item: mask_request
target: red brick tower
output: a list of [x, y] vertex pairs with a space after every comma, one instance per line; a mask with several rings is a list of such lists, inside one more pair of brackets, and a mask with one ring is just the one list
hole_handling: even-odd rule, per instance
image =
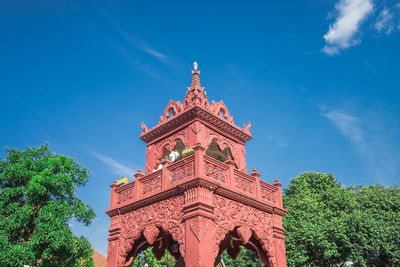
[[142, 123], [142, 133], [139, 138], [147, 143], [145, 174], [138, 170], [133, 181], [118, 187], [116, 181], [112, 186], [110, 209], [105, 212], [111, 217], [107, 260], [108, 266], [130, 266], [136, 256], [150, 245], [155, 256], [159, 259], [167, 249], [177, 259], [183, 256], [186, 266], [210, 267], [214, 266], [216, 258], [226, 249], [229, 255], [234, 258], [240, 253], [240, 244], [256, 253], [265, 266], [286, 266], [286, 261], [282, 217], [286, 211], [282, 206], [281, 184], [276, 180], [272, 185], [260, 180], [260, 176], [254, 168], [251, 174], [247, 174], [245, 151], [245, 143], [252, 138], [249, 131], [251, 124], [245, 125], [241, 128], [235, 125], [233, 118], [222, 101], [209, 103], [204, 87], [201, 87], [196, 63], [195, 61], [191, 86], [187, 90], [183, 103], [170, 101], [156, 126], [149, 129]]

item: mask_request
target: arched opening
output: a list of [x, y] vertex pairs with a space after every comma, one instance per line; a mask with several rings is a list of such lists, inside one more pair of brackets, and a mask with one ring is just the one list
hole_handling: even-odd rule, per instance
[[[170, 233], [158, 227], [159, 233], [154, 240], [153, 244], [149, 244], [143, 233], [141, 235], [139, 239], [135, 240], [131, 249], [125, 259], [125, 266], [143, 266], [142, 263], [145, 262], [150, 266], [153, 266], [149, 263], [157, 261], [162, 263], [166, 266], [175, 266], [176, 262], [181, 256], [179, 249], [179, 244], [172, 237]], [[153, 255], [149, 255], [151, 250]]]
[[225, 265], [234, 267], [239, 266], [247, 267], [248, 266], [261, 266], [270, 267], [269, 260], [267, 254], [263, 249], [262, 246], [253, 233], [245, 245], [237, 232], [237, 227], [232, 231], [228, 232], [225, 237], [221, 242], [219, 246], [219, 253], [217, 259], [220, 257], [224, 260]]
[[185, 147], [183, 143], [180, 139], [177, 139], [174, 147], [172, 151], [171, 151], [165, 147], [164, 147], [162, 156], [160, 160], [163, 160], [167, 156], [170, 161], [174, 162], [182, 158], [181, 154]]
[[217, 140], [215, 139], [214, 138], [210, 144], [210, 145], [206, 151], [206, 155], [213, 157], [213, 158], [223, 162], [225, 162], [229, 155], [232, 159], [232, 156], [229, 148], [227, 147], [223, 150], [221, 150], [217, 143]]
[[171, 107], [168, 111], [168, 115], [167, 119], [169, 119], [174, 116], [175, 116], [175, 112], [174, 108]]
[[219, 113], [221, 113], [219, 114], [223, 117], [222, 118], [226, 120], [227, 119], [225, 115], [225, 111], [221, 108]]

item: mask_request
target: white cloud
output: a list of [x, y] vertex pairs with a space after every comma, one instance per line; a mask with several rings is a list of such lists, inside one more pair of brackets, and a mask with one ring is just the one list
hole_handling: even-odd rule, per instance
[[350, 139], [353, 143], [358, 144], [360, 144], [364, 139], [364, 134], [361, 128], [361, 126], [359, 120], [355, 117], [347, 114], [339, 110], [333, 110], [331, 111], [322, 115], [324, 116], [330, 120], [339, 130], [343, 135]]
[[142, 51], [155, 57], [160, 60], [167, 59], [167, 56], [158, 51], [157, 51], [153, 48], [147, 43], [143, 40], [138, 37], [136, 37], [119, 28], [118, 26], [115, 26], [118, 31], [121, 35], [125, 41], [134, 46]]
[[121, 163], [110, 157], [100, 154], [93, 150], [88, 148], [88, 150], [92, 155], [105, 164], [116, 174], [122, 176], [130, 176], [134, 174], [135, 172], [133, 169]]
[[340, 0], [335, 6], [338, 13], [335, 23], [330, 25], [328, 32], [324, 35], [325, 43], [326, 41], [325, 47], [321, 50], [325, 53], [331, 55], [339, 53], [340, 49], [344, 49], [349, 47], [360, 43], [361, 41], [355, 37], [359, 30], [360, 25], [366, 17], [373, 9], [372, 0]]
[[348, 112], [343, 109], [335, 109], [330, 111], [326, 110], [322, 110], [322, 115], [332, 122], [335, 127], [344, 136], [349, 139], [359, 155], [364, 167], [368, 173], [366, 179], [371, 179], [368, 181], [386, 184], [395, 181], [399, 178], [400, 168], [398, 164], [398, 159], [400, 155], [400, 146], [396, 144], [400, 134], [400, 130], [392, 120], [392, 116], [385, 111], [376, 106], [372, 109], [358, 111], [359, 115], [357, 116]]
[[376, 22], [374, 25], [375, 29], [379, 32], [386, 32], [384, 33], [389, 34], [393, 31], [394, 27], [393, 22], [392, 23], [393, 16], [386, 7], [380, 12], [380, 13]]

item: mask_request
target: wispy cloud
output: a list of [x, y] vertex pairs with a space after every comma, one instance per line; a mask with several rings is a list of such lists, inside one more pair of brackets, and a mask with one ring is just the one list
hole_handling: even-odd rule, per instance
[[361, 126], [359, 120], [355, 117], [347, 114], [339, 110], [333, 110], [327, 113], [323, 113], [323, 117], [324, 116], [334, 123], [334, 124], [339, 130], [343, 135], [350, 139], [353, 143], [358, 144], [362, 143], [364, 140], [364, 134], [361, 128]]
[[97, 152], [92, 149], [88, 148], [88, 151], [95, 157], [106, 165], [116, 174], [122, 176], [130, 176], [136, 172], [133, 169], [129, 167], [108, 156], [103, 155]]
[[137, 36], [135, 36], [121, 29], [118, 25], [114, 25], [114, 26], [118, 31], [121, 35], [125, 41], [139, 49], [144, 52], [160, 60], [167, 60], [168, 58], [166, 55], [156, 50], [146, 42], [142, 39]]
[[110, 45], [124, 61], [133, 67], [154, 77], [164, 80], [160, 75], [160, 71], [155, 66], [156, 64], [153, 59], [172, 69], [176, 69], [176, 62], [178, 59], [172, 57], [163, 52], [155, 45], [150, 43], [142, 38], [139, 34], [126, 30], [117, 19], [118, 15], [112, 13], [112, 9], [103, 6], [97, 2], [93, 2], [94, 7], [105, 22], [108, 23], [115, 32], [117, 37], [115, 40], [110, 41]]
[[341, 0], [334, 6], [337, 12], [336, 21], [329, 26], [329, 30], [323, 37], [326, 43], [322, 50], [324, 52], [329, 55], [333, 55], [339, 53], [340, 50], [347, 48], [360, 43], [362, 41], [356, 37], [357, 33], [359, 32], [359, 28], [361, 24], [367, 16], [369, 14], [372, 12], [373, 8], [372, 0]]
[[268, 140], [274, 143], [279, 147], [287, 147], [289, 144], [287, 140], [282, 137], [278, 137], [271, 134], [267, 134], [266, 136]]
[[385, 183], [389, 183], [398, 177], [400, 170], [396, 159], [400, 156], [400, 151], [395, 149], [389, 140], [394, 137], [398, 138], [397, 130], [390, 129], [394, 125], [385, 125], [385, 119], [374, 111], [368, 110], [364, 111], [362, 115], [357, 116], [343, 109], [334, 109], [330, 111], [325, 110], [321, 113], [325, 117], [337, 128], [340, 133], [348, 139], [356, 149], [365, 167], [368, 171], [373, 182]]
[[388, 8], [384, 7], [382, 11], [380, 13], [377, 20], [374, 25], [375, 29], [379, 32], [385, 32], [386, 34], [390, 34], [394, 29], [393, 19], [393, 15], [391, 13]]

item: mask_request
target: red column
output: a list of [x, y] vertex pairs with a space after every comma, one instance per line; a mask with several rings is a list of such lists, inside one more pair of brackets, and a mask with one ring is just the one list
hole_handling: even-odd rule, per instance
[[204, 267], [213, 267], [214, 265], [215, 258], [213, 254], [213, 248], [212, 244], [213, 240], [213, 235], [212, 231], [213, 227], [213, 213], [214, 207], [212, 204], [212, 192], [206, 188], [200, 187], [189, 189], [185, 192], [185, 205], [183, 209], [185, 214], [183, 218], [185, 225], [185, 266]]

